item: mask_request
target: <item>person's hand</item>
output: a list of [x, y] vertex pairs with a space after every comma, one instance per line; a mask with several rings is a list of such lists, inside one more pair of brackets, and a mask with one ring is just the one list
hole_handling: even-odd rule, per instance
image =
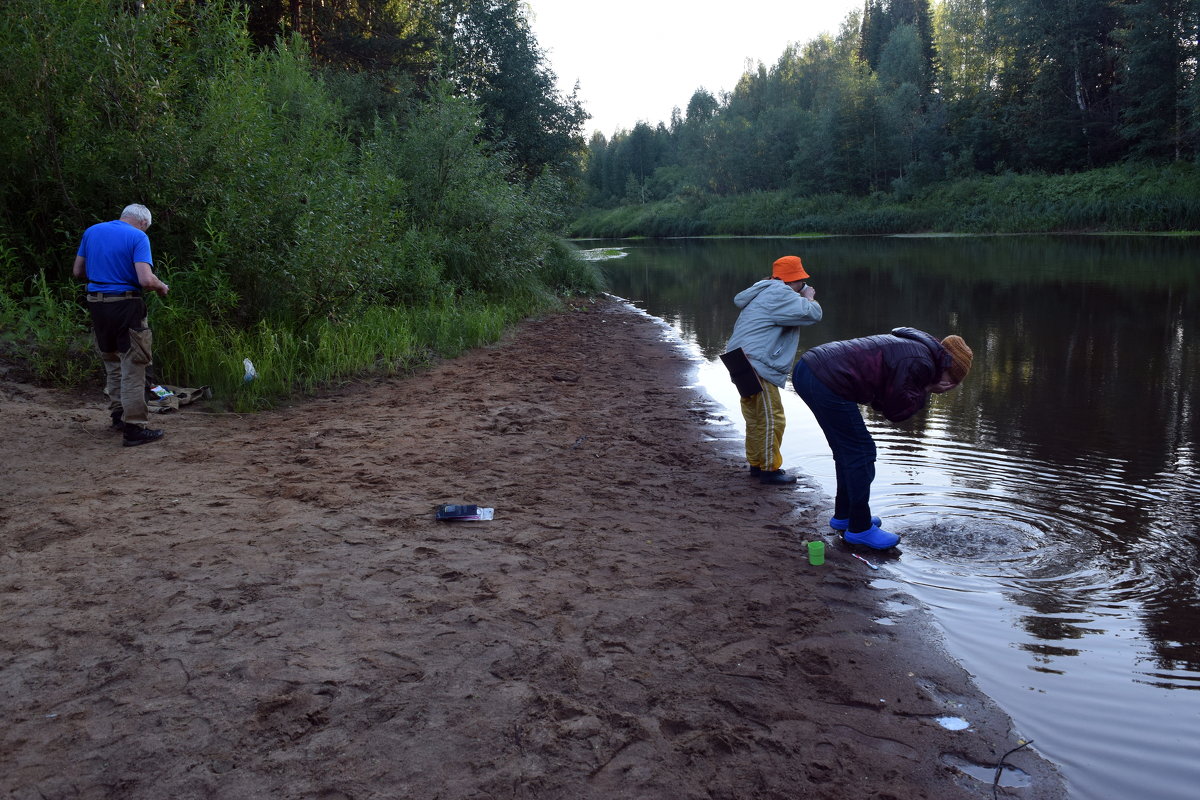
[[162, 297], [166, 297], [169, 291], [169, 286], [165, 283], [160, 281], [160, 286], [156, 290], [158, 294]]
[[809, 300], [814, 300], [815, 296], [815, 289], [810, 285], [806, 284], [800, 293], [805, 298]]

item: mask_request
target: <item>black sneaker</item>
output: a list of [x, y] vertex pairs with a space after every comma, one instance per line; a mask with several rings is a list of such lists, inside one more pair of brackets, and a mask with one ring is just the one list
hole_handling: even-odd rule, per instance
[[152, 429], [130, 424], [126, 424], [124, 429], [123, 446], [128, 447], [141, 445], [159, 440], [163, 435], [163, 431], [158, 429]]
[[772, 471], [762, 471], [759, 478], [761, 483], [768, 485], [790, 485], [797, 483], [797, 476], [788, 474], [784, 470], [780, 469]]

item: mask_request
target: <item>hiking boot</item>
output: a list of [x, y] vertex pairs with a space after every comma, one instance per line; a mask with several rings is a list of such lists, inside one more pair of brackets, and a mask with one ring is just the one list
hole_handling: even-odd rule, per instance
[[756, 479], [760, 478], [762, 474], [762, 468], [755, 466], [749, 466], [749, 476]]
[[862, 532], [854, 533], [847, 531], [842, 534], [848, 543], [866, 546], [878, 550], [888, 550], [900, 542], [900, 536], [880, 529], [877, 524]]
[[760, 482], [766, 485], [789, 485], [797, 483], [797, 476], [787, 474], [785, 470], [779, 469], [771, 471], [761, 470], [759, 477]]
[[112, 420], [111, 427], [114, 430], [124, 432], [123, 411], [119, 409], [109, 412]]
[[[843, 532], [848, 531], [849, 522], [848, 518], [843, 519], [835, 517], [831, 517], [829, 521], [829, 526], [836, 531]], [[876, 516], [872, 516], [870, 521], [873, 527], [879, 527], [882, 523], [881, 519]]]
[[128, 447], [141, 445], [159, 440], [163, 435], [163, 431], [158, 429], [151, 429], [131, 424], [126, 424], [124, 428], [123, 446]]

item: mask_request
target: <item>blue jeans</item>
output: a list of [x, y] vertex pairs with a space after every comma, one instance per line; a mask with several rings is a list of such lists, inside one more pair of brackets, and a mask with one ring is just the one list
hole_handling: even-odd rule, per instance
[[840, 519], [849, 519], [849, 532], [861, 532], [871, 529], [870, 488], [875, 476], [876, 445], [867, 428], [857, 403], [844, 399], [832, 391], [813, 374], [806, 363], [802, 360], [797, 362], [792, 377], [794, 388], [810, 409], [821, 428], [833, 453], [837, 485], [834, 516]]

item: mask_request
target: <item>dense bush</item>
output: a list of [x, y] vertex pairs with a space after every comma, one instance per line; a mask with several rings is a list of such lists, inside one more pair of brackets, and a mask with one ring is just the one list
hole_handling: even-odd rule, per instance
[[[480, 108], [437, 82], [403, 98], [376, 89], [371, 76], [353, 77], [316, 68], [297, 37], [257, 50], [248, 39], [242, 6], [222, 0], [149, 4], [137, 14], [118, 0], [8, 0], [0, 10], [0, 41], [7, 61], [0, 101], [8, 111], [0, 124], [0, 345], [41, 355], [40, 375], [72, 383], [88, 360], [79, 288], [67, 289], [71, 260], [84, 227], [117, 216], [125, 203], [142, 202], [152, 209], [156, 271], [173, 287], [167, 299], [150, 298], [159, 375], [180, 384], [213, 385], [245, 407], [362, 370], [393, 370], [496, 337], [505, 325], [554, 301], [556, 294], [597, 291], [599, 277], [555, 240], [562, 218], [561, 185], [549, 170], [529, 181], [505, 152], [483, 139]], [[253, 359], [261, 379], [242, 384], [242, 358]], [[45, 341], [74, 342], [51, 351]]]

